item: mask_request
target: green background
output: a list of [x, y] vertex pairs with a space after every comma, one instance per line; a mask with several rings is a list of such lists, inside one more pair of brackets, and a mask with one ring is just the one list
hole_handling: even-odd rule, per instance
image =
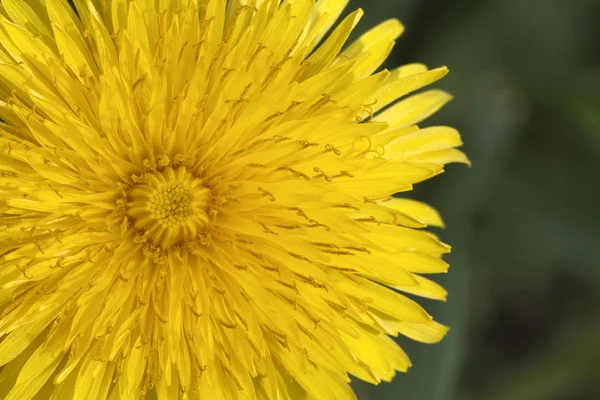
[[419, 185], [411, 195], [429, 202], [441, 211], [448, 228], [436, 233], [453, 246], [450, 273], [437, 279], [450, 291], [448, 303], [422, 302], [438, 320], [452, 327], [442, 344], [425, 345], [398, 338], [415, 366], [389, 383], [376, 386], [360, 382], [353, 383], [360, 400], [402, 399], [407, 400], [600, 400], [600, 209], [600, 1], [596, 0], [370, 0], [351, 0], [348, 12], [360, 7], [366, 12], [354, 37], [387, 18], [398, 17], [407, 27], [385, 66], [389, 68], [411, 62], [422, 62], [431, 67], [447, 65], [451, 74], [433, 86], [452, 92], [456, 98], [423, 126], [447, 124], [460, 130], [473, 166], [449, 165], [445, 174]]

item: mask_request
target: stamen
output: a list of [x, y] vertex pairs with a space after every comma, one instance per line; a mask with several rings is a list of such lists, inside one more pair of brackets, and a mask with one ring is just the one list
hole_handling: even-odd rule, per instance
[[264, 196], [269, 197], [270, 201], [274, 202], [277, 199], [269, 192], [268, 192], [261, 187], [258, 187], [257, 190]]
[[326, 151], [329, 152], [334, 152], [334, 154], [339, 156], [340, 155], [342, 154], [340, 150], [336, 148], [332, 145], [330, 144], [326, 144], [325, 147]]
[[254, 62], [261, 51], [267, 48], [268, 47], [262, 44], [263, 43], [258, 43], [257, 49], [254, 52], [250, 58], [246, 69], [247, 71], [251, 69]]
[[218, 360], [220, 365], [225, 373], [230, 376], [230, 377], [233, 381], [239, 390], [244, 390], [244, 388], [241, 384], [240, 380], [236, 377], [231, 368], [226, 365], [221, 357], [217, 357]]

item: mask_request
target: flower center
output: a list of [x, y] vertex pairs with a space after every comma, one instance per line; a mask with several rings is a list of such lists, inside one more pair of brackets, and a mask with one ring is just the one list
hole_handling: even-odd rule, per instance
[[202, 180], [193, 176], [184, 168], [167, 168], [160, 172], [145, 173], [142, 182], [132, 189], [129, 195], [130, 201], [127, 215], [133, 222], [133, 226], [149, 240], [156, 245], [166, 249], [176, 243], [195, 239], [199, 231], [206, 227], [209, 221], [206, 210], [210, 201], [210, 190], [204, 186]]
[[149, 200], [148, 208], [154, 218], [161, 224], [172, 227], [179, 223], [183, 223], [193, 214], [192, 205], [193, 196], [188, 187], [183, 183], [177, 183], [167, 184], [157, 191]]

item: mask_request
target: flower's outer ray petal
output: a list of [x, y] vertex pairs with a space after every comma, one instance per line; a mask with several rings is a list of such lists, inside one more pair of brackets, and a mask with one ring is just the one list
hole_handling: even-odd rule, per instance
[[404, 26], [396, 19], [390, 19], [379, 24], [365, 33], [344, 50], [341, 55], [348, 58], [354, 58], [359, 56], [377, 45], [381, 42], [393, 42], [404, 33]]
[[416, 280], [417, 284], [409, 286], [399, 285], [393, 285], [394, 288], [404, 292], [423, 297], [438, 300], [445, 301], [447, 297], [447, 291], [440, 286], [436, 283], [428, 279], [412, 273], [413, 278]]
[[51, 44], [52, 31], [50, 25], [37, 13], [33, 9], [30, 4], [22, 0], [4, 0], [2, 4], [8, 15], [16, 24], [23, 27], [33, 34], [42, 35], [43, 39], [45, 43]]
[[88, 5], [92, 7], [96, 10], [101, 10], [103, 2], [106, 7], [109, 2], [101, 0], [73, 0], [73, 3], [77, 12], [77, 14], [80, 18], [84, 27], [91, 27], [91, 19], [90, 10]]
[[307, 31], [312, 30], [316, 27], [317, 29], [314, 36], [311, 39], [311, 43], [310, 52], [314, 49], [325, 36], [340, 16], [350, 0], [317, 0], [313, 13], [312, 22], [307, 30]]
[[429, 162], [441, 164], [445, 164], [451, 162], [458, 162], [470, 164], [469, 159], [460, 151], [455, 148], [462, 145], [460, 134], [455, 129], [448, 127], [441, 126], [422, 129], [399, 137], [387, 143], [384, 147], [386, 152], [384, 157], [400, 161], [421, 162]]
[[353, 72], [357, 79], [363, 78], [370, 75], [378, 69], [388, 57], [395, 43], [391, 41], [381, 41], [370, 47], [367, 51], [358, 57], [359, 60]]
[[50, 396], [48, 396], [49, 400], [59, 400], [72, 398], [74, 393], [75, 387], [76, 382], [78, 374], [78, 368], [80, 368], [79, 364], [76, 369], [73, 373], [68, 376], [68, 378], [59, 384], [54, 384]]
[[329, 66], [338, 54], [349, 35], [363, 15], [363, 11], [359, 9], [346, 17], [336, 28], [326, 40], [307, 60], [309, 65], [305, 72], [302, 74], [301, 79], [305, 79], [316, 74]]
[[0, 374], [0, 398], [6, 398], [8, 393], [14, 385], [24, 365], [25, 365], [32, 355], [40, 346], [42, 341], [42, 336], [37, 336], [39, 337], [24, 350], [12, 361], [11, 365], [14, 368], [3, 368]]
[[56, 311], [59, 307], [57, 304], [52, 307], [47, 307], [42, 311], [37, 314], [35, 320], [21, 325], [13, 329], [0, 344], [0, 364], [4, 365], [11, 361], [33, 342], [33, 341], [51, 322], [56, 316]]
[[[110, 12], [112, 24], [112, 32], [116, 34], [120, 34], [121, 30], [126, 29], [127, 25], [128, 6], [129, 2], [126, 0], [111, 0], [109, 10], [110, 8]], [[163, 1], [160, 2], [163, 3]], [[162, 11], [162, 9], [159, 10]]]
[[63, 57], [73, 73], [81, 80], [88, 74], [98, 75], [98, 70], [94, 59], [88, 47], [82, 34], [82, 28], [80, 19], [75, 14], [71, 6], [64, 0], [47, 0], [48, 14], [50, 19], [58, 48], [60, 53]]
[[444, 224], [438, 212], [430, 206], [424, 203], [412, 199], [392, 198], [382, 202], [380, 204], [385, 207], [399, 212], [402, 214], [408, 215], [413, 218], [421, 222], [427, 226], [444, 227]]
[[393, 128], [400, 128], [416, 124], [422, 121], [437, 111], [452, 99], [452, 96], [445, 92], [440, 90], [430, 90], [417, 94], [399, 102], [376, 116], [377, 120], [384, 121], [388, 123]]
[[452, 147], [451, 149], [447, 149], [428, 152], [414, 157], [412, 159], [417, 162], [421, 161], [426, 162], [430, 162], [439, 164], [456, 163], [461, 163], [471, 165], [471, 163], [467, 156], [461, 151]]
[[62, 348], [63, 344], [63, 336], [69, 329], [68, 319], [62, 321], [56, 320], [50, 330], [49, 334], [44, 343], [37, 348], [22, 368], [16, 381], [12, 389], [4, 399], [17, 400], [31, 400], [50, 378], [63, 358], [64, 352]]
[[430, 321], [429, 323], [419, 324], [413, 324], [405, 322], [394, 322], [393, 325], [398, 332], [412, 339], [425, 343], [437, 343], [444, 337], [449, 330], [447, 327], [434, 321]]
[[110, 67], [116, 64], [118, 57], [115, 44], [110, 35], [108, 28], [104, 23], [98, 7], [91, 2], [87, 2], [87, 6], [82, 6], [78, 9], [81, 15], [83, 13], [89, 14], [89, 21], [87, 25], [89, 25], [97, 50], [97, 59], [98, 65], [101, 71], [106, 71], [110, 69]]
[[390, 19], [376, 26], [364, 34], [340, 54], [337, 60], [359, 59], [360, 60], [353, 72], [357, 78], [362, 78], [371, 74], [381, 66], [393, 48], [395, 41], [403, 32], [404, 28], [398, 20], [394, 19]]
[[375, 95], [376, 103], [372, 108], [372, 112], [377, 112], [401, 97], [430, 84], [444, 77], [448, 72], [447, 67], [441, 67], [422, 72], [416, 72], [406, 76], [396, 77], [393, 71], [387, 82]]

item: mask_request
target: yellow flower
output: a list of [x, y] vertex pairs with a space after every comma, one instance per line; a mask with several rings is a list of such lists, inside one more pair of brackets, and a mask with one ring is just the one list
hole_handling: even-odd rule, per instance
[[376, 384], [411, 366], [408, 358], [389, 336], [399, 333], [422, 342], [437, 342], [448, 331], [403, 293], [443, 300], [447, 293], [421, 274], [445, 272], [448, 266], [440, 257], [450, 249], [422, 227], [443, 225], [438, 213], [423, 203], [391, 196], [442, 172], [445, 162], [469, 162], [456, 147], [461, 144], [459, 134], [448, 126], [419, 129], [416, 125], [451, 99], [441, 90], [424, 91], [385, 108], [399, 98], [444, 76], [448, 70], [415, 64], [376, 73], [403, 29], [397, 20], [387, 20], [341, 51], [363, 11], [352, 12], [325, 38], [348, 0], [245, 0], [75, 0], [76, 12], [66, 0], [3, 0], [0, 21], [0, 310], [0, 399], [44, 399], [351, 399], [350, 375]]

